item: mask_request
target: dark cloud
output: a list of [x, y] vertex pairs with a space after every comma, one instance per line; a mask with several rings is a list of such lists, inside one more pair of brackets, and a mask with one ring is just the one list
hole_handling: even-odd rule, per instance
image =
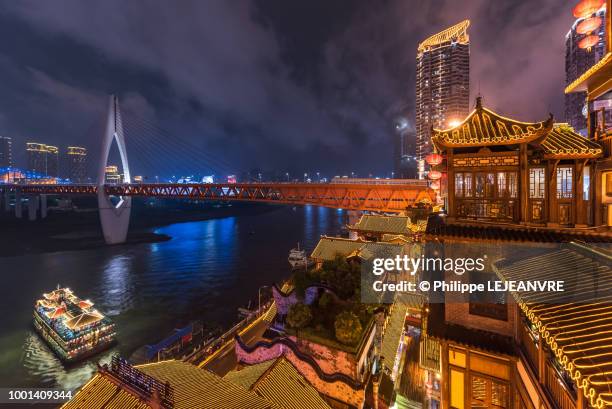
[[[392, 0], [375, 2], [344, 0], [296, 3], [283, 1], [184, 1], [180, 2], [107, 0], [100, 3], [64, 0], [51, 2], [4, 2], [0, 17], [0, 35], [10, 32], [17, 40], [0, 46], [0, 69], [8, 86], [0, 101], [2, 133], [61, 144], [86, 144], [95, 152], [97, 129], [109, 93], [118, 93], [126, 110], [173, 135], [237, 171], [251, 167], [333, 172], [383, 172], [391, 170], [392, 135], [389, 124], [399, 113], [413, 119], [415, 54], [418, 42], [433, 33], [470, 17], [472, 96], [480, 89], [488, 106], [525, 120], [540, 120], [550, 111], [562, 118], [564, 36], [571, 23], [570, 9], [557, 1], [420, 1]], [[135, 162], [145, 168], [155, 166], [149, 159]]]

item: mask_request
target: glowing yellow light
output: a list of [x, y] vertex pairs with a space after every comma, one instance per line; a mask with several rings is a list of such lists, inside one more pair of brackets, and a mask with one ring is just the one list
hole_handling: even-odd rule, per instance
[[454, 119], [449, 121], [449, 128], [454, 128], [461, 124], [461, 121], [456, 119]]

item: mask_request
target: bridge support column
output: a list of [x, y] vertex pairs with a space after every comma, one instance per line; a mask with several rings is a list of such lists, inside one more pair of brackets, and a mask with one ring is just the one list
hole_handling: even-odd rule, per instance
[[16, 218], [22, 218], [22, 199], [19, 190], [15, 190], [15, 214]]
[[9, 212], [10, 210], [10, 195], [8, 191], [6, 191], [5, 193], [4, 191], [3, 198], [4, 205], [3, 207], [5, 212]]
[[37, 219], [38, 201], [38, 196], [29, 196], [28, 199], [28, 218], [30, 221], [34, 221]]
[[40, 195], [40, 211], [41, 219], [45, 219], [47, 216], [47, 195]]
[[117, 244], [126, 242], [131, 210], [132, 197], [120, 197], [118, 203], [114, 204], [109, 196], [105, 193], [105, 170], [111, 146], [114, 140], [116, 141], [120, 154], [124, 177], [124, 183], [131, 183], [131, 179], [120, 112], [117, 98], [111, 95], [105, 132], [103, 137], [101, 155], [101, 159], [99, 163], [98, 178], [98, 204], [100, 220], [104, 238], [107, 244]]

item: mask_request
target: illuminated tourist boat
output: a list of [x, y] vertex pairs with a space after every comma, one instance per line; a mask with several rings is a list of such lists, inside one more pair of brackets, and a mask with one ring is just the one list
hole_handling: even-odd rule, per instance
[[58, 287], [55, 291], [43, 294], [43, 298], [36, 302], [34, 310], [34, 326], [43, 339], [61, 360], [68, 363], [75, 362], [97, 353], [107, 348], [115, 342], [115, 327], [111, 320], [103, 315], [93, 307], [93, 303], [88, 300], [79, 299], [69, 288], [62, 288]]

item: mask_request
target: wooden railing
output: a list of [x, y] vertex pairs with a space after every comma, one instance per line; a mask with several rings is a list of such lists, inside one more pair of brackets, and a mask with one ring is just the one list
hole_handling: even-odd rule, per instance
[[525, 322], [521, 322], [519, 325], [519, 338], [521, 347], [527, 358], [532, 368], [534, 373], [537, 374], [539, 369], [538, 360], [538, 352], [537, 342], [534, 338], [530, 331], [527, 327]]
[[575, 401], [576, 400], [572, 393], [568, 389], [568, 387], [562, 379], [560, 375], [550, 362], [546, 360], [545, 369], [545, 377], [544, 382], [547, 390], [557, 405], [559, 409], [576, 409]]

